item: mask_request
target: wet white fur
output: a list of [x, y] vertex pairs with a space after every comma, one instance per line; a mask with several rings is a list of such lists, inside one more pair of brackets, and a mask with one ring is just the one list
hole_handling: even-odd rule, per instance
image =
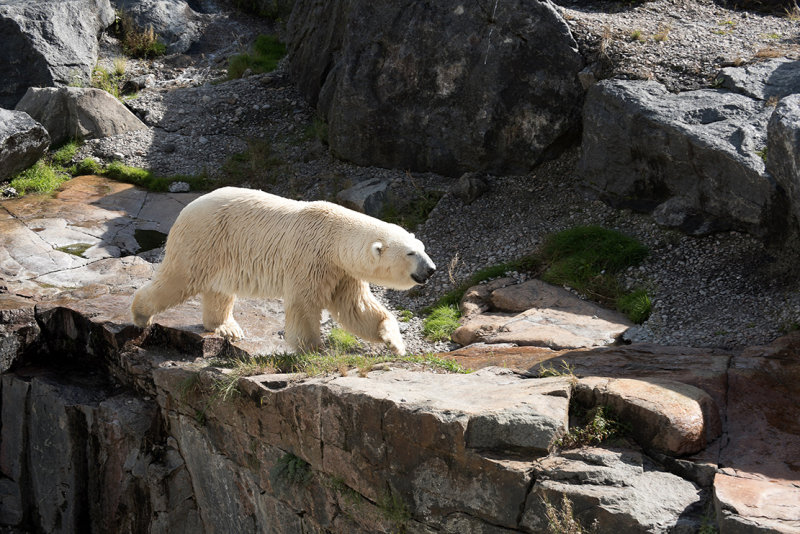
[[328, 202], [300, 202], [254, 190], [226, 187], [198, 198], [183, 209], [169, 233], [163, 262], [152, 280], [135, 293], [131, 309], [134, 324], [143, 327], [151, 323], [154, 315], [176, 305], [197, 294], [202, 294], [204, 328], [231, 339], [241, 338], [244, 334], [232, 315], [235, 297], [283, 297], [286, 314], [285, 338], [296, 350], [314, 350], [321, 346], [320, 331], [321, 309], [327, 309], [344, 328], [366, 340], [387, 343], [394, 352], [402, 354], [405, 348], [396, 319], [370, 294], [369, 283], [396, 289], [407, 289], [416, 284], [411, 277], [421, 260], [430, 262], [420, 241], [402, 228]]

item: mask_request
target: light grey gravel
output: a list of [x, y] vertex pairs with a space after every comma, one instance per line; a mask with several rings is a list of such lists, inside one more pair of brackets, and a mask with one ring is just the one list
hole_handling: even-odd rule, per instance
[[[86, 143], [78, 154], [149, 168], [162, 175], [206, 173], [212, 179], [225, 180], [224, 160], [258, 141], [283, 163], [270, 192], [295, 198], [331, 200], [340, 189], [365, 179], [380, 178], [398, 189], [439, 191], [445, 193], [425, 223], [414, 230], [440, 269], [427, 285], [407, 293], [375, 288], [376, 295], [393, 308], [419, 311], [476, 270], [533, 252], [547, 234], [578, 225], [595, 224], [622, 231], [641, 240], [652, 251], [643, 264], [623, 274], [627, 287], [646, 286], [653, 298], [653, 312], [647, 323], [628, 332], [628, 340], [674, 345], [738, 348], [768, 342], [800, 322], [800, 283], [792, 254], [785, 250], [769, 250], [750, 236], [729, 232], [695, 239], [658, 226], [648, 216], [612, 209], [585, 192], [575, 170], [580, 148], [572, 149], [523, 176], [487, 177], [488, 191], [467, 206], [447, 190], [454, 180], [428, 173], [360, 167], [333, 158], [323, 144], [311, 133], [315, 113], [292, 86], [283, 64], [277, 72], [224, 82], [225, 56], [240, 51], [252, 36], [270, 31], [269, 23], [219, 14], [209, 35], [219, 38], [202, 44], [203, 54], [167, 58], [153, 62], [128, 61], [129, 76], [150, 81], [127, 105], [149, 126], [148, 130]], [[749, 59], [771, 47], [787, 57], [798, 57], [798, 24], [790, 19], [728, 10], [709, 0], [655, 0], [614, 11], [567, 1], [560, 8], [582, 48], [616, 75], [657, 79], [674, 90], [694, 88], [711, 82], [720, 66]], [[452, 343], [431, 344], [422, 337], [422, 322], [417, 314], [409, 323], [401, 323], [409, 349], [415, 352], [450, 350]], [[113, 39], [104, 40], [104, 60], [110, 64], [119, 51]], [[225, 41], [227, 25], [233, 25], [242, 39]], [[644, 42], [632, 37], [637, 30], [646, 36]], [[664, 41], [655, 37], [661, 30], [668, 30]], [[243, 186], [260, 186], [245, 179]]]

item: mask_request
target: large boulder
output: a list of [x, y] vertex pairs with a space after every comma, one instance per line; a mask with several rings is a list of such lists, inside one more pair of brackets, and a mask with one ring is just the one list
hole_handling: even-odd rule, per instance
[[785, 194], [766, 171], [763, 157], [767, 144], [766, 128], [772, 110], [756, 99], [729, 91], [711, 89], [672, 94], [660, 83], [643, 81], [606, 80], [593, 86], [588, 93], [584, 110], [583, 150], [579, 170], [587, 184], [612, 206], [653, 213], [657, 223], [674, 227], [693, 235], [702, 235], [716, 231], [741, 230], [763, 238], [779, 238], [791, 222]]
[[0, 181], [7, 179], [34, 164], [45, 152], [50, 144], [50, 138], [45, 128], [24, 112], [7, 110], [0, 108]]
[[85, 139], [106, 137], [136, 130], [143, 130], [148, 128], [120, 102], [104, 90], [90, 88], [61, 87], [63, 88], [30, 88], [17, 105], [17, 110], [24, 111], [37, 120], [47, 129], [54, 144], [59, 144], [72, 138]]
[[337, 156], [360, 164], [429, 171], [456, 177], [467, 171], [522, 172], [554, 151], [579, 125], [583, 91], [576, 75], [585, 65], [566, 24], [550, 1], [524, 0], [496, 3], [489, 11], [483, 4], [450, 0], [401, 4], [384, 0], [348, 0], [337, 2], [298, 0], [287, 25], [290, 70], [301, 91], [327, 121], [330, 147]]
[[0, 51], [0, 106], [12, 109], [28, 88], [70, 84], [74, 82], [87, 82], [98, 57], [98, 35], [114, 22], [115, 15], [109, 0], [63, 0], [56, 2], [45, 0], [18, 1], [0, 0], [0, 33], [3, 37], [3, 45]]
[[205, 23], [202, 15], [193, 10], [185, 0], [112, 0], [113, 5], [116, 9], [130, 16], [140, 29], [145, 30], [152, 28], [159, 39], [166, 45], [168, 53], [185, 53], [196, 40], [200, 39]]
[[795, 221], [800, 221], [800, 94], [794, 94], [782, 99], [776, 107], [771, 117], [768, 127], [767, 150], [767, 170], [781, 187], [786, 191]]
[[781, 98], [800, 91], [800, 60], [775, 59], [766, 61], [761, 61], [738, 67], [732, 67], [722, 68], [716, 79], [721, 87], [761, 100], [768, 101]]

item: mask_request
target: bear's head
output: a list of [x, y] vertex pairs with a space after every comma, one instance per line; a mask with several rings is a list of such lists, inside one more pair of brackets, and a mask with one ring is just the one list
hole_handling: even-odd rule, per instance
[[423, 243], [401, 227], [370, 218], [369, 225], [356, 231], [347, 232], [346, 244], [340, 250], [340, 257], [342, 261], [342, 267], [354, 277], [376, 285], [399, 290], [409, 289], [418, 284], [424, 284], [435, 271], [436, 266], [427, 254]]
[[370, 255], [375, 268], [372, 276], [367, 280], [372, 283], [393, 289], [403, 290], [408, 289], [418, 284], [424, 284], [436, 270], [436, 266], [425, 252], [423, 243], [410, 234], [404, 239], [391, 239], [377, 240], [370, 243]]

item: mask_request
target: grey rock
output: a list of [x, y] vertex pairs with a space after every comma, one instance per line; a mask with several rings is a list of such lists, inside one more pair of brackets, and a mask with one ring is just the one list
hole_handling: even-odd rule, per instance
[[16, 106], [18, 110], [24, 111], [37, 120], [47, 129], [54, 144], [59, 144], [70, 139], [91, 139], [111, 136], [127, 132], [146, 129], [145, 125], [119, 101], [105, 91], [92, 88], [61, 87], [63, 88], [30, 88]]
[[200, 37], [206, 22], [202, 15], [194, 11], [186, 1], [182, 0], [113, 0], [112, 3], [116, 9], [131, 16], [139, 28], [144, 29], [152, 28], [159, 39], [166, 45], [168, 54], [181, 54], [186, 52]]
[[387, 196], [388, 182], [380, 179], [371, 179], [360, 182], [354, 186], [337, 193], [337, 201], [342, 205], [349, 208], [372, 216], [379, 217], [382, 213]]
[[33, 165], [46, 151], [50, 144], [50, 137], [44, 127], [33, 119], [26, 112], [8, 110], [0, 108], [0, 180], [8, 179], [17, 173]]
[[348, 0], [341, 2], [297, 1], [287, 26], [290, 69], [302, 92], [328, 122], [328, 145], [335, 155], [359, 164], [435, 172], [454, 177], [471, 170], [526, 171], [547, 155], [578, 125], [583, 90], [576, 74], [585, 66], [566, 24], [551, 3], [529, 0], [496, 4], [490, 14], [482, 4], [452, 0], [432, 3], [416, 1], [407, 6], [387, 1]]
[[30, 87], [43, 87], [76, 83], [87, 83], [98, 58], [98, 35], [113, 23], [115, 15], [109, 0], [66, 0], [55, 2], [46, 0], [16, 1], [4, 0], [0, 5], [0, 34], [4, 36], [0, 60], [0, 107], [13, 107]]
[[187, 182], [177, 181], [170, 183], [168, 188], [171, 193], [187, 192], [190, 191], [191, 187]]
[[451, 188], [451, 192], [466, 204], [470, 204], [476, 200], [489, 190], [489, 185], [485, 177], [482, 173], [474, 172], [469, 172], [463, 174]]
[[560, 509], [564, 496], [571, 501], [576, 519], [587, 528], [596, 521], [599, 532], [694, 533], [700, 527], [702, 512], [702, 494], [694, 484], [671, 474], [659, 471], [637, 451], [621, 449], [605, 449], [591, 447], [567, 452], [560, 456], [550, 456], [537, 462], [534, 477], [536, 482], [528, 498], [520, 526], [527, 531], [546, 532], [545, 501]]
[[775, 59], [764, 61], [760, 61], [741, 67], [728, 67], [721, 70], [717, 78], [721, 83], [721, 87], [761, 100], [780, 99], [791, 94], [800, 92], [800, 61], [787, 59]]
[[775, 108], [768, 125], [767, 152], [767, 170], [781, 187], [786, 191], [790, 208], [796, 225], [800, 219], [800, 95], [795, 94], [782, 99]]
[[612, 206], [653, 213], [660, 223], [673, 226], [693, 236], [732, 229], [748, 232], [758, 237], [779, 240], [790, 220], [783, 191], [765, 171], [765, 165], [760, 153], [766, 146], [766, 128], [770, 112], [759, 100], [727, 91], [699, 90], [674, 95], [655, 82], [609, 80], [594, 85], [588, 93], [584, 114], [583, 145], [579, 171], [589, 187]]
[[40, 329], [34, 315], [35, 302], [8, 294], [0, 294], [0, 373], [4, 373], [13, 367], [39, 340]]

